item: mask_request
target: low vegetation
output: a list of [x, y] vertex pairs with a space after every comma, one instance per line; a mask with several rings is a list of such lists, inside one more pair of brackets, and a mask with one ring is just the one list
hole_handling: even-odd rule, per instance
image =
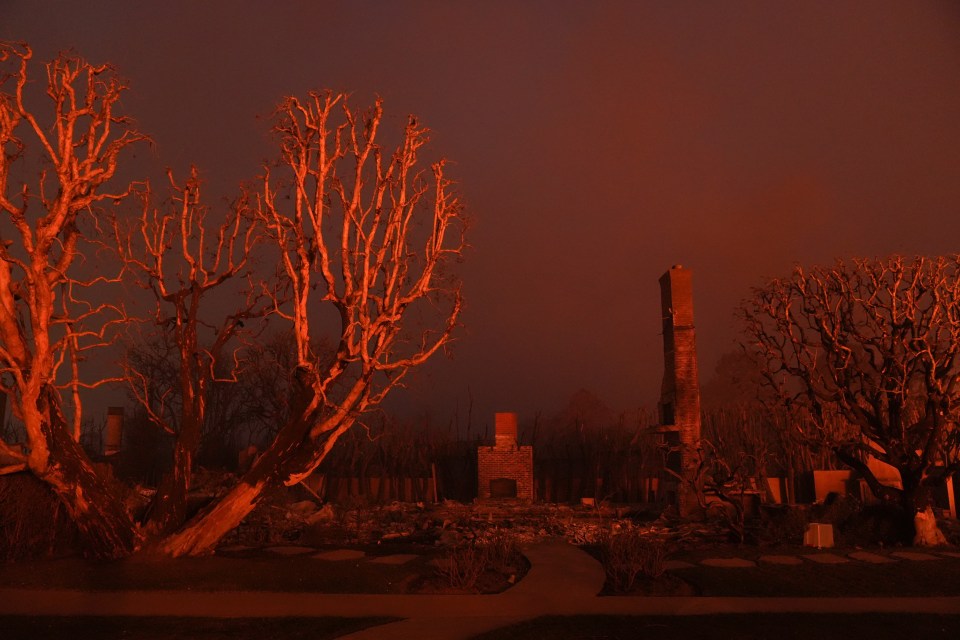
[[437, 574], [442, 584], [454, 590], [473, 592], [491, 592], [491, 586], [502, 588], [514, 583], [526, 572], [528, 565], [515, 538], [505, 531], [497, 530], [485, 539], [477, 539], [454, 546], [442, 557], [437, 560]]
[[664, 575], [665, 569], [664, 562], [669, 554], [668, 545], [663, 539], [646, 531], [629, 526], [615, 531], [611, 530], [604, 535], [600, 542], [601, 557], [609, 586], [616, 592], [626, 593], [632, 590], [638, 578], [657, 579]]

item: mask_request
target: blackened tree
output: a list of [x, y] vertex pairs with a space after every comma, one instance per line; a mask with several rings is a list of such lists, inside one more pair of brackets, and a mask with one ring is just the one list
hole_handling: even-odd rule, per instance
[[[831, 267], [796, 268], [790, 277], [775, 279], [755, 290], [741, 308], [750, 347], [760, 354], [765, 379], [788, 406], [802, 407], [808, 419], [791, 424], [809, 442], [829, 447], [843, 463], [858, 471], [878, 498], [899, 504], [907, 517], [928, 505], [930, 488], [960, 469], [960, 433], [956, 426], [960, 404], [960, 257], [913, 258], [894, 256], [883, 259], [840, 261]], [[870, 456], [894, 467], [900, 472], [902, 488], [881, 483], [869, 464]]]

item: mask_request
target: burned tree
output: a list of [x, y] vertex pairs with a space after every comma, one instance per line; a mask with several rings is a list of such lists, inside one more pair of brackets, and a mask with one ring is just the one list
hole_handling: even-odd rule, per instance
[[[149, 509], [149, 531], [160, 535], [172, 532], [186, 520], [186, 498], [215, 382], [236, 382], [239, 349], [235, 339], [247, 320], [262, 317], [269, 311], [276, 296], [266, 296], [270, 280], [254, 282], [250, 266], [251, 253], [260, 232], [243, 197], [233, 203], [217, 225], [201, 197], [201, 180], [194, 168], [183, 185], [176, 182], [171, 172], [167, 172], [173, 196], [168, 207], [156, 207], [148, 190], [143, 195], [143, 212], [133, 229], [115, 221], [116, 244], [126, 266], [132, 270], [140, 285], [152, 292], [155, 302], [152, 339], [168, 343], [172, 352], [172, 380], [154, 374], [159, 367], [152, 367], [147, 375], [136, 362], [126, 359], [124, 369], [130, 390], [153, 425], [174, 437], [172, 469], [164, 478]], [[213, 332], [211, 341], [200, 338], [201, 328]], [[210, 294], [220, 291], [220, 299], [214, 304], [209, 301]], [[248, 286], [238, 290], [238, 281]], [[230, 312], [220, 311], [226, 304]]]
[[[321, 462], [339, 437], [419, 366], [449, 342], [461, 309], [460, 285], [447, 269], [464, 248], [461, 208], [440, 161], [424, 171], [419, 158], [428, 133], [411, 118], [392, 152], [383, 152], [380, 103], [367, 113], [350, 108], [341, 95], [313, 94], [303, 101], [288, 97], [276, 113], [281, 161], [266, 168], [257, 191], [228, 214], [224, 226], [208, 227], [195, 173], [183, 184], [172, 182], [176, 210], [166, 213], [147, 206], [132, 236], [118, 232], [110, 239], [156, 295], [158, 327], [166, 327], [176, 352], [179, 405], [174, 414], [157, 401], [155, 381], [129, 367], [127, 373], [155, 423], [178, 434], [174, 472], [157, 491], [152, 532], [162, 538], [161, 549], [173, 555], [206, 553], [254, 507], [268, 484], [298, 482]], [[97, 476], [79, 444], [82, 389], [106, 382], [82, 377], [81, 365], [87, 351], [106, 342], [106, 331], [129, 318], [126, 308], [84, 301], [83, 291], [111, 280], [80, 259], [97, 255], [79, 248], [88, 241], [102, 248], [100, 203], [120, 204], [133, 191], [130, 185], [107, 190], [123, 149], [145, 138], [114, 110], [125, 87], [108, 66], [96, 67], [68, 54], [47, 65], [47, 109], [31, 109], [28, 81], [29, 48], [1, 44], [0, 49], [0, 235], [0, 387], [25, 429], [25, 444], [0, 443], [0, 473], [28, 470], [53, 487], [97, 556], [120, 556], [139, 548], [143, 534], [112, 490]], [[267, 312], [290, 323], [295, 354], [285, 418], [271, 443], [230, 492], [182, 527], [183, 501], [212, 382], [237, 352], [232, 341], [245, 318]], [[281, 273], [276, 285], [251, 280], [239, 311], [214, 322], [199, 307], [205, 295], [247, 272], [250, 248], [263, 233]], [[202, 327], [215, 328], [212, 343], [198, 338]], [[29, 174], [36, 167], [36, 184], [15, 177]]]
[[[96, 221], [101, 203], [117, 204], [131, 192], [128, 184], [109, 189], [120, 155], [127, 147], [144, 139], [117, 110], [125, 86], [109, 66], [94, 66], [68, 53], [47, 64], [44, 96], [27, 82], [32, 52], [26, 45], [0, 44], [0, 239], [0, 389], [8, 398], [14, 415], [23, 423], [27, 439], [23, 452], [0, 443], [3, 458], [14, 461], [6, 470], [26, 468], [54, 490], [85, 537], [89, 552], [106, 557], [132, 552], [139, 543], [139, 533], [120, 501], [96, 473], [79, 444], [81, 415], [80, 390], [103, 381], [81, 380], [78, 364], [88, 351], [103, 343], [106, 331], [122, 314], [111, 304], [90, 302], [84, 292], [104, 282], [104, 276], [83, 268], [81, 246], [96, 235]], [[35, 175], [35, 180], [17, 177]]]
[[[960, 465], [960, 434], [956, 427], [960, 397], [960, 256], [910, 259], [894, 256], [886, 259], [841, 261], [829, 268], [795, 269], [791, 277], [773, 280], [755, 291], [741, 309], [750, 344], [761, 356], [765, 378], [790, 407], [802, 407], [809, 419], [792, 423], [806, 442], [830, 448], [840, 461], [859, 472], [877, 497], [900, 505], [908, 517], [928, 504], [929, 488], [955, 473]], [[903, 488], [881, 484], [868, 463], [871, 456], [898, 469]]]
[[[459, 285], [446, 268], [463, 253], [463, 222], [460, 205], [441, 161], [424, 170], [420, 158], [428, 132], [411, 117], [392, 152], [385, 149], [380, 128], [384, 116], [380, 100], [367, 112], [350, 107], [344, 95], [315, 92], [304, 99], [286, 98], [277, 110], [274, 129], [280, 142], [280, 162], [266, 168], [253, 206], [277, 250], [290, 302], [277, 301], [274, 312], [291, 324], [297, 353], [290, 417], [238, 485], [166, 542], [163, 548], [172, 555], [205, 553], [255, 507], [265, 487], [275, 483], [295, 484], [312, 472], [363, 412], [377, 405], [415, 368], [449, 343], [462, 306]], [[330, 357], [314, 352], [315, 338], [330, 333], [336, 348]]]

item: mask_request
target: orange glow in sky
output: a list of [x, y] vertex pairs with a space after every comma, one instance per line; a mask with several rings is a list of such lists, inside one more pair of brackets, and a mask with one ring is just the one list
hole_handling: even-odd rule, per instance
[[433, 130], [433, 150], [449, 158], [472, 217], [471, 250], [463, 267], [467, 307], [453, 360], [438, 359], [422, 372], [400, 404], [444, 423], [456, 406], [465, 413], [470, 389], [476, 416], [492, 417], [494, 411], [554, 411], [579, 387], [589, 388], [616, 410], [653, 405], [663, 368], [660, 344], [658, 277], [674, 263], [693, 270], [702, 381], [736, 337], [732, 309], [763, 277], [785, 274], [794, 263], [823, 263], [837, 256], [953, 253], [960, 250], [960, 11], [953, 2], [481, 2], [238, 2], [90, 3], [5, 0], [0, 9], [0, 38], [29, 41], [40, 60], [70, 46], [94, 62], [114, 62], [132, 86], [123, 106], [157, 142], [150, 163], [184, 172], [194, 162], [220, 196], [229, 196], [272, 152], [265, 118], [283, 94], [327, 87], [353, 92], [359, 105], [381, 94], [396, 128], [413, 112]]

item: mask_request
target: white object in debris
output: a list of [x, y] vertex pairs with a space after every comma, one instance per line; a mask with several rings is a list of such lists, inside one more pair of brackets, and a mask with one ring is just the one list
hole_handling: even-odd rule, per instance
[[804, 545], [815, 547], [818, 549], [834, 547], [834, 543], [833, 528], [831, 524], [817, 523], [809, 523], [809, 524], [804, 536]]
[[914, 546], [944, 546], [948, 544], [944, 535], [937, 525], [936, 518], [932, 508], [928, 506], [925, 511], [918, 511], [914, 517], [916, 534], [914, 540]]

